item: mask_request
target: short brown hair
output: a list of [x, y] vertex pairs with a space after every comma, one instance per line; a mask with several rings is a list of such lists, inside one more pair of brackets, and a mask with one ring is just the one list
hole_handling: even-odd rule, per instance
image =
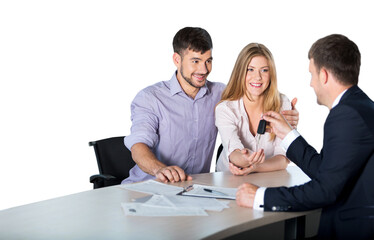
[[203, 54], [207, 51], [211, 50], [213, 47], [212, 41], [210, 36], [208, 32], [204, 29], [197, 27], [186, 27], [184, 28], [179, 30], [176, 34], [173, 39], [173, 46], [174, 52], [179, 54], [179, 55], [183, 56], [183, 52], [188, 49], [188, 50], [192, 50], [196, 52], [200, 52]]
[[332, 72], [343, 85], [357, 85], [361, 62], [361, 57], [360, 52], [356, 44], [345, 36], [338, 34], [332, 34], [318, 40], [313, 44], [309, 51], [308, 56], [309, 59], [313, 59], [318, 72], [319, 72], [322, 67]]

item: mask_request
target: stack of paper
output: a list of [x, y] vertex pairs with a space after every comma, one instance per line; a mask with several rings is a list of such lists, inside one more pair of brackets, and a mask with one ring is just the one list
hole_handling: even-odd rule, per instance
[[[143, 192], [151, 194], [155, 194], [150, 199], [144, 202], [121, 203], [122, 207], [126, 215], [137, 216], [205, 216], [209, 215], [204, 210], [215, 211], [221, 211], [225, 208], [228, 208], [229, 201], [220, 201], [214, 198], [204, 198], [188, 197], [182, 196], [188, 192], [192, 192], [191, 196], [198, 196], [191, 190], [196, 189], [200, 189], [198, 187], [204, 188], [204, 186], [200, 185], [195, 189], [195, 185], [191, 186], [185, 190], [184, 188], [165, 184], [153, 180], [125, 185], [121, 185], [121, 187], [130, 190]], [[219, 189], [209, 186], [205, 186], [216, 191], [221, 190], [218, 195], [229, 194], [227, 198], [232, 199], [234, 192], [232, 189], [219, 188]], [[213, 193], [204, 191], [204, 195], [210, 196], [216, 194], [214, 191]]]
[[156, 181], [154, 180], [150, 180], [146, 181], [132, 184], [129, 184], [119, 185], [123, 188], [130, 190], [146, 193], [150, 194], [167, 195], [175, 195], [179, 193], [184, 190], [184, 189], [185, 188], [176, 186], [164, 184]]
[[204, 199], [185, 197], [181, 196], [161, 195], [153, 195], [151, 199], [144, 203], [135, 202], [131, 203], [121, 203], [122, 207], [126, 215], [139, 216], [208, 216], [205, 210], [217, 211], [221, 211], [225, 208], [228, 208], [228, 201], [219, 201], [215, 199]]

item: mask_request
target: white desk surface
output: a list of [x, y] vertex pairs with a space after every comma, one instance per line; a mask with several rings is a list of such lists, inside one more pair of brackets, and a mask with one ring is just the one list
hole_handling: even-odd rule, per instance
[[[8, 209], [0, 211], [0, 239], [46, 239], [50, 240], [65, 239], [176, 239], [218, 239], [230, 236], [248, 230], [268, 224], [312, 213], [316, 211], [290, 213], [278, 212], [264, 212], [238, 207], [235, 201], [230, 201], [229, 208], [219, 212], [206, 211], [210, 216], [166, 217], [143, 217], [125, 216], [120, 203], [128, 202], [132, 199], [147, 196], [146, 194], [129, 191], [115, 186], [88, 191]], [[286, 170], [266, 173], [257, 173], [246, 176], [234, 176], [228, 172], [222, 172], [193, 175], [192, 183], [229, 187], [238, 187], [241, 183], [248, 182], [261, 186], [271, 187], [276, 186], [295, 186], [310, 180], [298, 167], [290, 166]], [[174, 184], [181, 186], [189, 186], [192, 181]]]

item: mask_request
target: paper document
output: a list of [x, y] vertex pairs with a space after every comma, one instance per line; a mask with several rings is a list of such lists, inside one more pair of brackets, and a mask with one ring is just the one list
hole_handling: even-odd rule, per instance
[[231, 188], [219, 187], [204, 185], [194, 184], [188, 188], [184, 191], [180, 193], [181, 195], [188, 196], [202, 197], [213, 198], [230, 199], [235, 200], [236, 196], [237, 188]]
[[[186, 188], [166, 184], [152, 180], [131, 184], [121, 185], [122, 188], [135, 191], [153, 194], [153, 197], [143, 197], [130, 203], [120, 203], [126, 215], [133, 216], [205, 216], [209, 215], [204, 210], [215, 211], [221, 211], [226, 208], [228, 208], [229, 201], [225, 201], [214, 199], [218, 198], [235, 199], [236, 189], [234, 188], [227, 188], [208, 186], [196, 184], [190, 186]], [[188, 196], [206, 197], [204, 198], [192, 198]]]
[[146, 205], [143, 203], [121, 203], [121, 205], [125, 213], [125, 215], [134, 216], [208, 216], [208, 215], [203, 209], [199, 208], [182, 208], [168, 207], [152, 206]]
[[230, 188], [211, 186], [206, 185], [194, 184], [185, 188], [166, 184], [153, 180], [146, 181], [132, 184], [128, 184], [120, 185], [120, 187], [129, 190], [141, 192], [150, 194], [165, 195], [182, 195], [187, 196], [206, 197], [211, 198], [232, 199], [236, 199], [236, 194], [237, 188]]
[[175, 186], [162, 183], [158, 182], [154, 180], [150, 180], [146, 181], [132, 184], [128, 184], [120, 185], [120, 187], [126, 189], [150, 194], [167, 195], [175, 195], [179, 193], [185, 189], [182, 187]]
[[135, 216], [205, 216], [209, 215], [204, 210], [221, 211], [226, 208], [230, 208], [228, 206], [229, 201], [220, 201], [216, 199], [208, 198], [194, 198], [178, 195], [153, 195], [148, 201], [144, 202], [121, 203], [122, 207], [126, 215]]
[[204, 210], [217, 211], [221, 211], [226, 208], [230, 208], [228, 206], [229, 201], [220, 201], [216, 199], [210, 198], [194, 198], [178, 195], [155, 195], [144, 204], [148, 206], [166, 206], [178, 208], [200, 208]]

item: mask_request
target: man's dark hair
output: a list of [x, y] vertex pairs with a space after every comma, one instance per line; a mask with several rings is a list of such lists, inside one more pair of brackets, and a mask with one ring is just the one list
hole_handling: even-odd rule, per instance
[[211, 38], [208, 32], [204, 29], [196, 27], [185, 27], [177, 32], [173, 39], [173, 46], [174, 52], [178, 53], [179, 55], [183, 56], [183, 52], [188, 49], [188, 50], [192, 50], [196, 52], [200, 52], [203, 54], [207, 51], [212, 49], [212, 47], [213, 47]]
[[344, 85], [357, 85], [361, 62], [361, 57], [360, 52], [356, 44], [345, 36], [338, 34], [332, 34], [316, 41], [312, 46], [309, 51], [308, 56], [309, 59], [313, 59], [316, 67], [319, 72], [322, 67], [332, 72], [337, 78], [340, 83]]

